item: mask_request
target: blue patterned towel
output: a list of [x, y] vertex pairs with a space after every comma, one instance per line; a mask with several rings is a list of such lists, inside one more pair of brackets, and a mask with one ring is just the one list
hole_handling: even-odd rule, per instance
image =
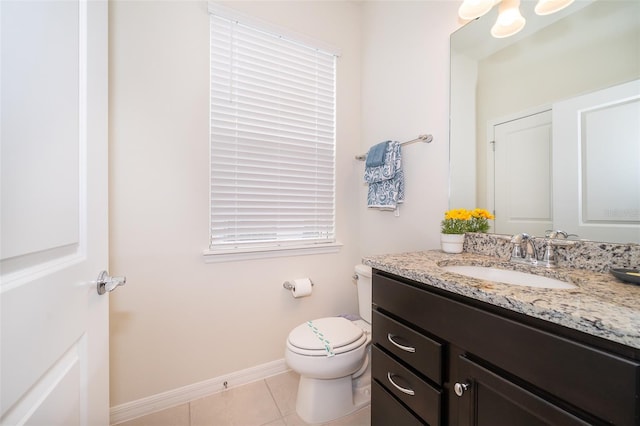
[[370, 148], [366, 156], [366, 167], [376, 167], [381, 166], [384, 162], [387, 148], [391, 141], [386, 141], [377, 144]]
[[369, 208], [377, 208], [387, 210], [392, 210], [396, 209], [398, 204], [404, 202], [404, 173], [402, 168], [401, 151], [400, 143], [393, 141], [388, 144], [386, 150], [383, 164], [376, 167], [365, 167], [364, 181], [369, 184], [367, 203]]
[[373, 167], [365, 167], [364, 180], [367, 183], [375, 183], [393, 178], [396, 173], [396, 170], [401, 167], [401, 160], [399, 156], [400, 152], [400, 147], [398, 142], [393, 141], [388, 144], [385, 154], [383, 163], [379, 166]]

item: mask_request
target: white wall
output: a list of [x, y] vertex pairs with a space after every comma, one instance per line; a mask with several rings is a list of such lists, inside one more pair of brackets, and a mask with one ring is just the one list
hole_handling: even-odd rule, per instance
[[[117, 1], [110, 3], [110, 166], [111, 274], [128, 276], [127, 286], [111, 295], [111, 402], [112, 406], [283, 358], [287, 333], [295, 326], [311, 318], [357, 311], [355, 286], [351, 279], [354, 265], [360, 261], [356, 211], [351, 203], [359, 187], [351, 158], [360, 150], [360, 9], [354, 2], [240, 2], [233, 5], [251, 11], [254, 15], [334, 45], [343, 51], [338, 63], [337, 174], [337, 234], [344, 246], [338, 254], [296, 257], [206, 265], [201, 254], [208, 244], [208, 57], [208, 21], [206, 1]], [[313, 297], [294, 300], [281, 285], [286, 279], [309, 276], [315, 283]]]
[[[406, 180], [406, 196], [398, 218], [391, 212], [380, 211], [365, 208], [367, 187], [361, 183], [358, 207], [362, 223], [360, 243], [363, 255], [431, 249], [439, 247], [439, 226], [448, 205], [448, 126], [449, 36], [458, 26], [457, 15], [458, 1], [394, 1], [390, 2], [366, 2], [363, 8], [363, 25], [362, 126], [363, 153], [376, 143], [386, 140], [408, 141], [424, 133], [431, 133], [435, 139], [430, 144], [416, 143], [403, 147], [403, 161]], [[361, 162], [355, 166], [361, 173], [365, 166]]]
[[[296, 257], [205, 265], [201, 253], [208, 241], [208, 15], [205, 1], [117, 1], [110, 2], [110, 166], [111, 274], [128, 276], [127, 286], [111, 295], [111, 402], [114, 406], [283, 358], [286, 335], [296, 325], [311, 318], [357, 311], [356, 290], [350, 277], [363, 254], [434, 248], [438, 245], [439, 223], [447, 204], [448, 146], [448, 36], [457, 24], [455, 16], [458, 1], [391, 2], [312, 1], [304, 2], [229, 2], [230, 7], [331, 44], [343, 50], [338, 62], [337, 159], [337, 232], [344, 246], [339, 254]], [[362, 182], [363, 163], [353, 158], [384, 139], [410, 140], [421, 133], [432, 133], [434, 143], [409, 145], [404, 152], [408, 194], [400, 216], [366, 209], [366, 188]], [[316, 284], [312, 297], [295, 300], [282, 288], [283, 280], [309, 275]]]

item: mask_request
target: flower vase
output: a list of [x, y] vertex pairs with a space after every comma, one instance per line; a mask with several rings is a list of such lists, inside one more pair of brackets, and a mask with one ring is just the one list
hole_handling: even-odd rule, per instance
[[441, 248], [443, 252], [448, 253], [463, 253], [463, 247], [465, 234], [441, 234]]

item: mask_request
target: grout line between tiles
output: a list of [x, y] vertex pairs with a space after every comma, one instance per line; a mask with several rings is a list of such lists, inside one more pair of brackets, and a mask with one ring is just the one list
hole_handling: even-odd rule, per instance
[[271, 395], [272, 400], [276, 407], [280, 415], [280, 419], [284, 419], [284, 414], [281, 409], [277, 402], [272, 390], [271, 387], [266, 379], [263, 380], [268, 390], [270, 397]]

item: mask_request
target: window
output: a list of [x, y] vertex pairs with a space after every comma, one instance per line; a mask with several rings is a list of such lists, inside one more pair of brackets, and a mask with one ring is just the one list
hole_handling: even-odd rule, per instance
[[211, 43], [210, 75], [211, 215], [210, 246], [208, 255], [250, 252], [289, 251], [312, 247], [335, 246], [335, 54], [234, 17], [216, 5], [210, 5], [210, 21]]

